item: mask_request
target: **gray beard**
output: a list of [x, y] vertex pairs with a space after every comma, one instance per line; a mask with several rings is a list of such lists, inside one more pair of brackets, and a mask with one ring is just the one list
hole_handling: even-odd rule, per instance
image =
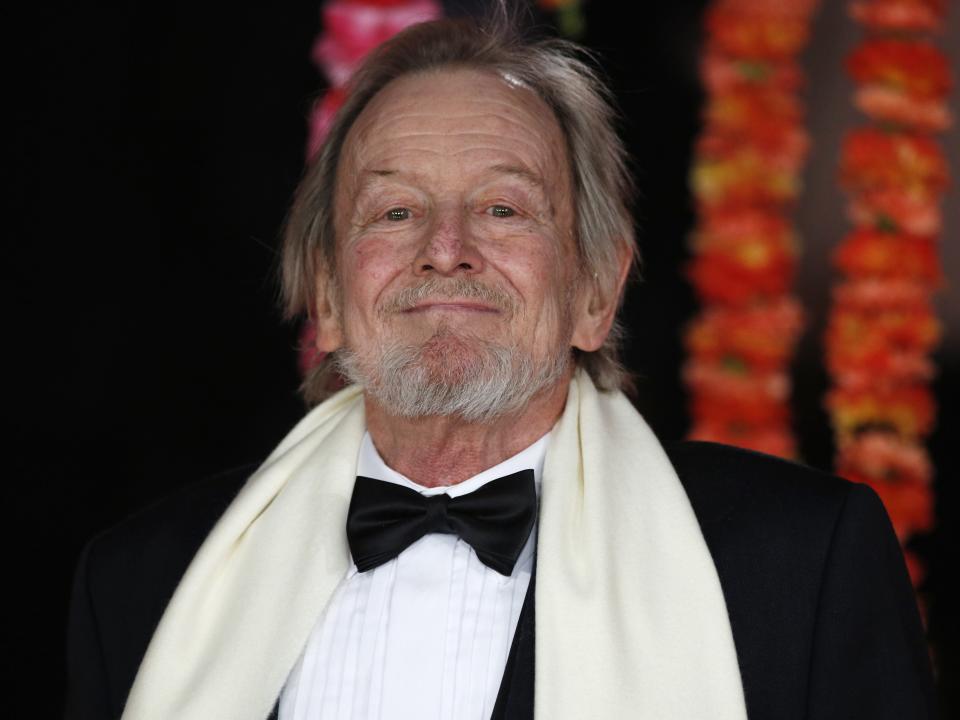
[[333, 354], [338, 370], [351, 383], [363, 385], [366, 391], [388, 414], [410, 418], [433, 416], [457, 416], [468, 422], [485, 423], [520, 410], [539, 392], [556, 384], [566, 373], [571, 359], [569, 348], [559, 348], [545, 360], [536, 360], [516, 347], [502, 345], [477, 338], [461, 338], [441, 326], [431, 339], [419, 346], [396, 343], [363, 356], [349, 349], [342, 349]]

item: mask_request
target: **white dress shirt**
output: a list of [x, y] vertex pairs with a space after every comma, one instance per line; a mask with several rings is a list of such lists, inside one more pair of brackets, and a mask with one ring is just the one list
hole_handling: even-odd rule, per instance
[[[532, 571], [537, 530], [535, 526], [509, 578], [482, 564], [471, 547], [453, 534], [429, 534], [412, 544], [396, 558], [362, 574], [353, 563], [308, 638], [307, 645], [281, 693], [279, 720], [377, 720], [487, 720], [492, 712]], [[367, 432], [361, 446], [356, 474], [406, 486], [426, 496], [445, 492], [452, 497], [462, 496], [497, 478], [526, 469], [533, 469], [538, 496], [549, 433], [515, 456], [457, 485], [429, 488], [421, 486], [386, 466]]]

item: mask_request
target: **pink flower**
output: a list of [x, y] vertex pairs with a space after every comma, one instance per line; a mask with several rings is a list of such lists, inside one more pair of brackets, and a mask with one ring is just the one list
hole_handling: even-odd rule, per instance
[[344, 86], [365, 56], [377, 46], [410, 25], [439, 18], [442, 14], [442, 8], [436, 0], [412, 0], [390, 3], [366, 1], [332, 0], [323, 9], [324, 32], [315, 43], [312, 52], [314, 62], [323, 69], [334, 86]]

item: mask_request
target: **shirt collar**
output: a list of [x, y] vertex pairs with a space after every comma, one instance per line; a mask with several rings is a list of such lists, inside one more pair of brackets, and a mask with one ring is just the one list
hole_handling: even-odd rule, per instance
[[405, 486], [427, 496], [446, 493], [452, 497], [458, 497], [469, 493], [495, 479], [526, 469], [532, 469], [534, 473], [535, 485], [539, 497], [543, 465], [550, 434], [549, 432], [523, 450], [493, 467], [454, 485], [447, 486], [427, 487], [418, 484], [386, 465], [376, 448], [369, 433], [365, 432], [362, 442], [357, 463], [357, 475], [368, 477]]

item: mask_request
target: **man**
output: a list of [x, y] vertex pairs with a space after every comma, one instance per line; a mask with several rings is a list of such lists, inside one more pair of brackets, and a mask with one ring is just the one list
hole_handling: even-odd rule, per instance
[[68, 717], [179, 718], [561, 718], [912, 718], [933, 716], [931, 681], [921, 630], [900, 552], [880, 503], [871, 491], [775, 459], [708, 444], [686, 443], [668, 457], [622, 393], [613, 322], [635, 254], [628, 206], [631, 189], [605, 92], [587, 66], [560, 41], [524, 44], [507, 29], [444, 21], [415, 27], [386, 44], [360, 71], [323, 151], [298, 190], [285, 238], [284, 285], [290, 313], [308, 312], [318, 327], [318, 342], [351, 385], [329, 398], [326, 365], [305, 383], [315, 407], [256, 471], [231, 473], [134, 518], [90, 543], [80, 564], [72, 613]]

